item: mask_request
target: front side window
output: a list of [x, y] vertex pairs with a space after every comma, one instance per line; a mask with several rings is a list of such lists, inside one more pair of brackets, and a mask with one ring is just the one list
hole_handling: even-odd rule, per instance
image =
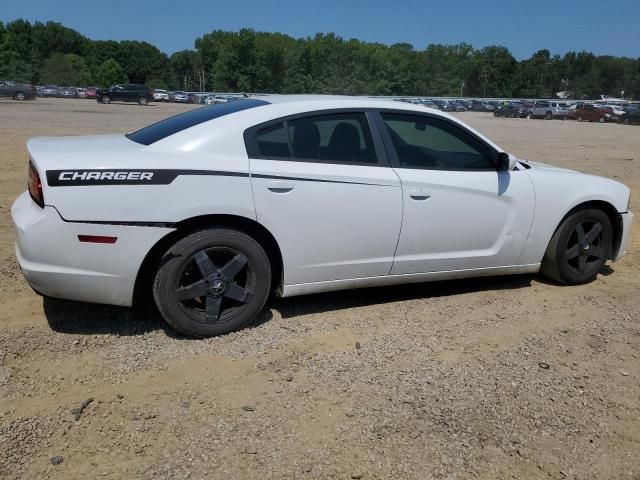
[[382, 117], [392, 141], [396, 151], [400, 167], [448, 170], [496, 170], [489, 147], [459, 127], [447, 121], [425, 116], [391, 113], [382, 113]]
[[340, 113], [305, 117], [291, 120], [287, 122], [292, 154], [295, 159], [306, 161], [320, 161], [342, 163], [357, 163], [376, 164], [377, 160], [371, 135], [365, 113], [360, 112], [355, 113]]

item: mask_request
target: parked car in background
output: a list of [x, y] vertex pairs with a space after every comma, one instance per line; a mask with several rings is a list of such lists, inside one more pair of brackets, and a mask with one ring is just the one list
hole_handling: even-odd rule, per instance
[[557, 102], [540, 101], [534, 103], [532, 107], [530, 107], [527, 113], [527, 118], [544, 118], [548, 120], [556, 118], [566, 119], [569, 113], [565, 105]]
[[188, 103], [189, 101], [189, 96], [185, 92], [179, 91], [175, 91], [177, 92], [173, 92], [172, 99], [173, 102], [182, 103]]
[[76, 88], [74, 87], [60, 87], [58, 90], [57, 96], [61, 98], [74, 98], [78, 97], [78, 93]]
[[141, 105], [145, 105], [154, 100], [152, 89], [144, 85], [130, 84], [117, 84], [108, 89], [101, 89], [96, 92], [96, 100], [100, 103], [108, 104], [113, 101], [130, 102], [136, 102]]
[[42, 97], [57, 97], [58, 95], [58, 87], [54, 85], [45, 85], [42, 89], [41, 93]]
[[80, 87], [76, 88], [78, 98], [86, 98], [86, 88], [83, 88]]
[[497, 108], [495, 106], [487, 102], [482, 101], [478, 100], [471, 100], [469, 109], [472, 111], [483, 112], [493, 111]]
[[621, 118], [622, 123], [627, 124], [625, 125], [634, 124], [640, 124], [640, 111], [639, 107], [634, 109], [628, 109], [625, 113]]
[[34, 99], [37, 95], [37, 90], [33, 85], [7, 80], [2, 80], [0, 83], [0, 97], [5, 97], [12, 98], [19, 101], [29, 99]]
[[604, 123], [611, 120], [611, 112], [612, 110], [605, 107], [598, 107], [592, 104], [580, 104], [579, 103], [580, 107], [576, 108], [575, 117], [578, 122], [587, 121], [591, 122], [596, 121], [600, 123]]
[[85, 90], [85, 98], [90, 99], [95, 99], [97, 93], [98, 87], [87, 87]]
[[189, 103], [196, 104], [200, 103], [200, 99], [203, 95], [204, 94], [191, 93], [189, 94], [188, 95], [188, 101]]
[[528, 110], [523, 104], [515, 102], [511, 102], [502, 105], [493, 111], [494, 117], [520, 118], [524, 118], [528, 115]]
[[168, 102], [169, 100], [169, 94], [167, 90], [161, 89], [154, 89], [153, 92], [154, 100], [160, 102]]

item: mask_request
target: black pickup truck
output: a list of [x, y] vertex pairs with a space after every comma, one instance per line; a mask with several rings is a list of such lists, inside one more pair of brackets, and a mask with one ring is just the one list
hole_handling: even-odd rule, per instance
[[97, 102], [107, 104], [113, 101], [132, 102], [136, 102], [141, 105], [145, 105], [154, 100], [152, 89], [144, 85], [128, 84], [117, 84], [108, 89], [101, 89], [96, 92], [96, 98]]

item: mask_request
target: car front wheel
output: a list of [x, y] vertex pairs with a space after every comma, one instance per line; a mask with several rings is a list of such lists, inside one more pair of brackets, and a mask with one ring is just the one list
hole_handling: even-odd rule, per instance
[[601, 209], [583, 209], [575, 212], [565, 219], [554, 234], [549, 244], [542, 263], [542, 272], [548, 277], [561, 283], [568, 284], [581, 284], [593, 281], [604, 265], [609, 255], [612, 239], [612, 227], [609, 218]]
[[20, 91], [19, 91], [15, 93], [14, 98], [16, 100], [21, 101], [26, 99], [26, 96], [24, 92]]
[[147, 105], [148, 103], [148, 101], [146, 97], [140, 97], [138, 100], [139, 105]]
[[167, 323], [183, 334], [200, 338], [225, 334], [244, 327], [254, 322], [265, 304], [271, 288], [271, 267], [265, 251], [253, 238], [240, 231], [224, 228], [211, 228], [193, 233], [175, 243], [163, 256], [154, 281], [153, 292], [157, 307]]

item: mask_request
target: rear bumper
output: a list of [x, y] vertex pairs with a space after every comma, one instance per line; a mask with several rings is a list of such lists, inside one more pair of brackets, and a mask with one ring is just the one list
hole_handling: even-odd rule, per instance
[[[13, 204], [11, 212], [16, 234], [16, 256], [26, 280], [35, 290], [45, 296], [80, 301], [128, 306], [132, 304], [136, 278], [141, 265], [149, 250], [164, 236], [174, 230], [169, 228], [93, 224], [68, 222], [62, 219], [56, 209], [50, 206], [38, 207], [25, 191]], [[79, 241], [78, 235], [114, 236], [118, 238], [115, 244], [84, 243]]]
[[629, 244], [631, 236], [632, 225], [634, 217], [633, 212], [628, 212], [620, 214], [622, 222], [622, 235], [620, 245], [615, 255], [613, 260], [616, 261], [618, 260], [625, 254]]

